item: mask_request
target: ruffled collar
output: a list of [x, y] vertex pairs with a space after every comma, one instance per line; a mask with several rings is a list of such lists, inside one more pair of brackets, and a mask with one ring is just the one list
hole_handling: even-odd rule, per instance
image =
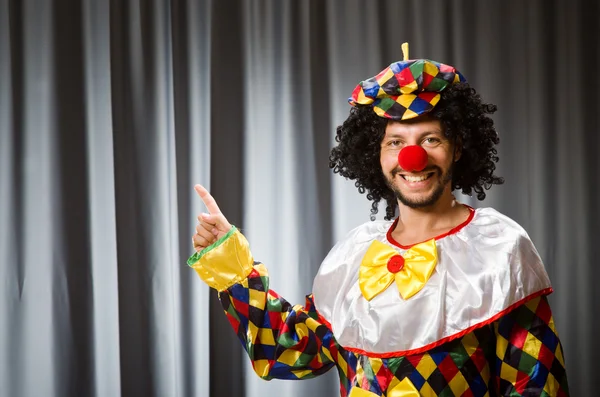
[[313, 289], [315, 305], [322, 319], [332, 330], [338, 342], [348, 350], [377, 357], [392, 357], [423, 352], [492, 322], [517, 306], [534, 297], [551, 292], [550, 283], [540, 258], [526, 232], [514, 221], [490, 208], [473, 210], [468, 220], [448, 233], [437, 237], [438, 265], [424, 288], [411, 298], [404, 301], [393, 288], [389, 288], [368, 302], [362, 295], [358, 283], [360, 262], [373, 240], [378, 240], [402, 253], [406, 250], [389, 236], [394, 224], [390, 221], [367, 222], [353, 230], [333, 248], [323, 262], [315, 279]]

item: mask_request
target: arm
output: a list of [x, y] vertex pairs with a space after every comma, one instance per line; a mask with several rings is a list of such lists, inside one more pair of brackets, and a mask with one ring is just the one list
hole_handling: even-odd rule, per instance
[[[305, 307], [291, 305], [269, 288], [269, 278], [266, 267], [253, 259], [247, 240], [236, 228], [227, 222], [206, 189], [197, 189], [212, 215], [199, 217], [200, 223], [193, 241], [197, 251], [188, 261], [188, 265], [196, 270], [201, 279], [219, 292], [219, 297], [227, 317], [251, 360], [255, 372], [264, 379], [301, 379], [314, 377], [325, 372], [335, 364], [330, 347], [336, 355], [337, 349], [331, 331], [324, 325], [320, 323], [310, 295], [307, 299]], [[212, 231], [213, 237], [206, 231]]]
[[568, 396], [568, 386], [562, 348], [555, 327], [551, 311], [546, 296], [541, 296], [522, 305], [496, 322], [494, 326], [496, 337], [496, 361], [495, 370], [496, 384], [500, 396], [543, 396], [547, 397]]
[[216, 243], [191, 257], [188, 263], [208, 285], [217, 290], [226, 315], [251, 360], [255, 372], [263, 379], [296, 379], [311, 378], [329, 370], [334, 364], [329, 348], [333, 341], [332, 333], [326, 326], [320, 323], [312, 301], [312, 296], [307, 297], [306, 306], [292, 306], [275, 292], [269, 289], [269, 278], [265, 265], [253, 261], [246, 239], [234, 226], [230, 232]]

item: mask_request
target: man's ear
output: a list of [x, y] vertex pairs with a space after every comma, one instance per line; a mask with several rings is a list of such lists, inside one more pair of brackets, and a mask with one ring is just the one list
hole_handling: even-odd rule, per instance
[[461, 157], [462, 153], [462, 140], [459, 138], [457, 138], [454, 145], [454, 162], [458, 162]]

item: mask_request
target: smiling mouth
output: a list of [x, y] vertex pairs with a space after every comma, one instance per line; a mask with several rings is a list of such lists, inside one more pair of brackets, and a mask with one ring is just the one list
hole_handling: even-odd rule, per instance
[[411, 175], [401, 175], [402, 178], [409, 182], [420, 182], [426, 180], [430, 178], [434, 175], [434, 171], [429, 173], [415, 176]]

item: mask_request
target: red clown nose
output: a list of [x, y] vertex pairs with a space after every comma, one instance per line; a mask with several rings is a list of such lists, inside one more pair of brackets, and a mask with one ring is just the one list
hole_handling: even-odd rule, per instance
[[423, 170], [426, 166], [428, 162], [428, 154], [421, 146], [415, 145], [403, 147], [398, 156], [398, 162], [402, 169], [410, 172], [419, 171]]

